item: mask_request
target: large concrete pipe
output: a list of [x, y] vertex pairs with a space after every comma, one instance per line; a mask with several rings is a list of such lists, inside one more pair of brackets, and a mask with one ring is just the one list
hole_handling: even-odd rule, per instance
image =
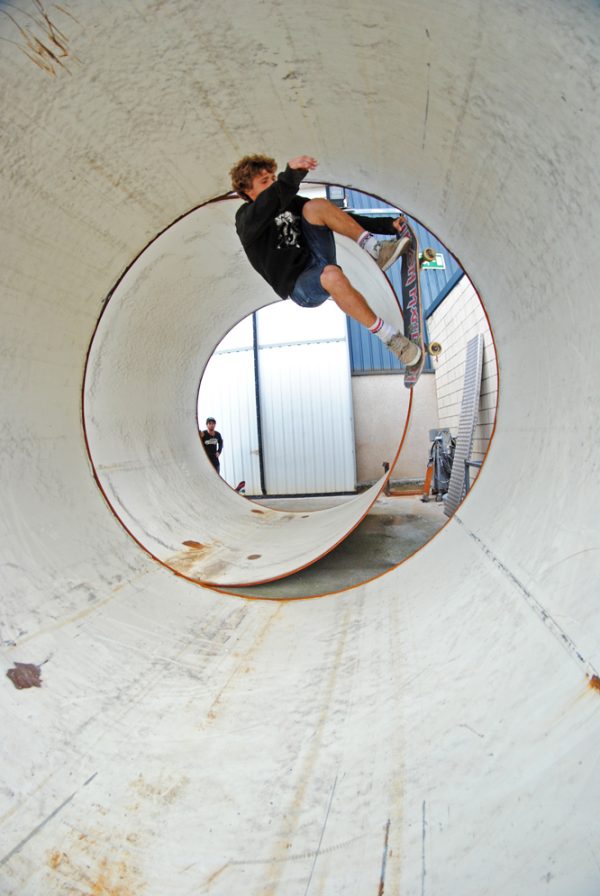
[[[596, 341], [599, 337], [594, 230], [598, 224], [598, 8], [596, 2], [412, 3], [229, 2], [74, 0], [67, 5], [15, 0], [0, 4], [2, 131], [2, 498], [2, 767], [0, 789], [0, 890], [7, 894], [271, 894], [309, 896], [339, 894], [594, 894], [600, 887], [599, 793], [600, 664]], [[495, 439], [476, 488], [436, 539], [402, 566], [368, 585], [316, 601], [245, 601], [186, 580], [150, 557], [122, 527], [99, 489], [86, 450], [81, 407], [87, 353], [107, 295], [147, 244], [182, 216], [228, 190], [227, 168], [246, 151], [268, 151], [282, 162], [301, 151], [320, 158], [319, 176], [386, 197], [439, 234], [462, 261], [485, 300], [498, 350], [502, 386]], [[148, 430], [147, 486], [162, 461], [186, 457], [190, 424], [169, 434]], [[228, 276], [218, 244], [205, 273], [208, 283]], [[103, 390], [102, 424], [110, 440], [111, 400]], [[156, 379], [168, 393], [167, 355]], [[148, 314], [139, 337], [159, 324]]]

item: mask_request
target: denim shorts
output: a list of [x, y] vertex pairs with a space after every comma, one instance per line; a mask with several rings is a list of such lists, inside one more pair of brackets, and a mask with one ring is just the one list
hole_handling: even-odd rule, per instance
[[309, 262], [296, 281], [289, 297], [297, 304], [303, 307], [316, 307], [324, 303], [329, 297], [320, 282], [320, 277], [324, 268], [328, 265], [337, 265], [335, 240], [333, 232], [327, 226], [310, 224], [302, 215], [302, 231], [311, 255]]

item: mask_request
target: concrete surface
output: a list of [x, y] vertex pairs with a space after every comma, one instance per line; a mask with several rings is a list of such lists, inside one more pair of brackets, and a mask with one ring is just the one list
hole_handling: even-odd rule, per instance
[[[288, 577], [261, 585], [219, 590], [244, 596], [262, 597], [266, 599], [289, 599], [330, 594], [367, 582], [397, 566], [428, 542], [447, 521], [441, 503], [436, 503], [435, 498], [425, 504], [417, 495], [389, 496], [381, 495], [353, 531], [336, 547], [314, 563]], [[348, 503], [352, 498], [329, 498], [272, 499], [258, 502], [260, 506], [267, 504], [277, 509], [298, 512], [316, 511], [333, 503]]]
[[[79, 0], [41, 9], [29, 0], [0, 6], [0, 88], [3, 111], [0, 364], [2, 368], [0, 569], [2, 666], [0, 796], [0, 890], [20, 896], [76, 894], [333, 896], [340, 894], [590, 896], [600, 889], [599, 759], [600, 755], [598, 465], [597, 243], [598, 221], [598, 5], [591, 0], [490, 3], [396, 2], [376, 10], [359, 2], [229, 2]], [[150, 558], [119, 524], [94, 481], [83, 435], [81, 402], [86, 355], [107, 294], [144, 247], [181, 215], [228, 190], [227, 168], [248, 150], [272, 152], [282, 162], [303, 151], [320, 159], [319, 178], [356, 186], [408, 209], [454, 250], [484, 299], [499, 353], [500, 393], [496, 435], [478, 483], [458, 513], [429, 545], [392, 573], [331, 598], [282, 602], [232, 598], [190, 582]], [[182, 386], [177, 409], [148, 417], [140, 487], [151, 494], [164, 466], [194, 464], [190, 441], [199, 373], [188, 361], [191, 341], [204, 353], [207, 334], [140, 313], [135, 336], [149, 347], [164, 342], [150, 386], [168, 397], [173, 370]], [[224, 310], [211, 304], [228, 252], [219, 241], [198, 275], [196, 299], [227, 327]], [[229, 258], [250, 307], [265, 300], [261, 286], [238, 254]], [[105, 394], [104, 427], [123, 419], [120, 394]], [[119, 359], [121, 389], [138, 364], [132, 342]], [[196, 501], [202, 518], [219, 517], [218, 495]]]
[[[383, 461], [391, 462], [401, 433], [410, 394], [404, 385], [404, 376], [393, 374], [352, 376], [352, 385], [357, 476], [359, 483], [372, 482], [381, 475]], [[397, 462], [391, 474], [395, 479], [424, 479], [431, 444], [428, 433], [439, 426], [435, 376], [424, 373], [416, 385], [407, 434]], [[402, 409], [399, 416], [396, 409]]]

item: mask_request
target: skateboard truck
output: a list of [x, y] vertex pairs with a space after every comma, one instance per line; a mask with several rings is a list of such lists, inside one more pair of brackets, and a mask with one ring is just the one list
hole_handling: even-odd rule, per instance
[[[435, 249], [431, 247], [428, 247], [423, 250], [419, 259], [419, 266], [422, 267], [423, 263], [428, 262], [432, 262], [436, 260], [437, 254]], [[429, 344], [425, 343], [424, 346], [425, 351], [431, 356], [436, 357], [440, 355], [442, 351], [441, 343], [435, 341]]]

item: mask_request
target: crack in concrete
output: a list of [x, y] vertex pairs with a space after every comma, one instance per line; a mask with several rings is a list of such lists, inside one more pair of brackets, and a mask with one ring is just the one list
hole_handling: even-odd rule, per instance
[[465, 525], [463, 521], [455, 514], [453, 519], [468, 535], [477, 545], [485, 555], [515, 588], [526, 601], [528, 605], [554, 636], [572, 658], [585, 668], [588, 678], [592, 679], [598, 675], [598, 671], [581, 653], [575, 643], [548, 611], [543, 606], [540, 602], [522, 583], [508, 567], [503, 563], [481, 539]]

